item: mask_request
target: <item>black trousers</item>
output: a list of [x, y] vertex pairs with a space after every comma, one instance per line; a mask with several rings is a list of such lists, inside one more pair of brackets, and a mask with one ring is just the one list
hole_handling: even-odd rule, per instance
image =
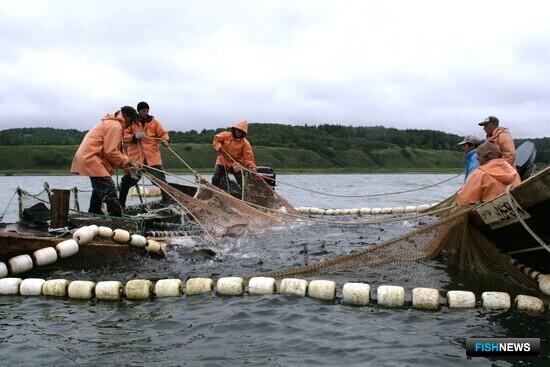
[[238, 184], [242, 189], [242, 176], [241, 172], [237, 172], [237, 173], [232, 170], [227, 171], [223, 165], [216, 165], [214, 173], [212, 179], [212, 184], [221, 189], [228, 192], [228, 186], [229, 184], [227, 178], [227, 172], [232, 173]]
[[92, 188], [93, 189], [88, 212], [98, 214], [104, 214], [102, 211], [102, 203], [105, 202], [107, 206], [108, 213], [112, 216], [122, 216], [122, 208], [119, 199], [118, 200], [116, 189], [113, 180], [109, 177], [90, 177]]
[[[139, 175], [135, 178], [127, 174], [122, 177], [120, 186], [119, 199], [122, 207], [126, 207], [126, 201], [128, 193], [131, 187], [136, 185], [139, 181], [141, 179], [141, 175]], [[166, 183], [166, 179], [164, 173], [150, 168], [145, 168], [150, 174]], [[162, 190], [161, 189], [162, 201], [164, 203], [169, 203], [170, 199], [169, 195]], [[160, 170], [164, 170], [162, 165], [155, 165], [150, 167], [152, 167]]]

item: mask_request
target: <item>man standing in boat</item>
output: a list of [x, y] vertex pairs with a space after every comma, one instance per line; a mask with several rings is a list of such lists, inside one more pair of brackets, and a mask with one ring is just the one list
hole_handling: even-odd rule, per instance
[[213, 140], [213, 147], [218, 153], [215, 170], [212, 179], [212, 184], [224, 190], [228, 190], [229, 185], [227, 175], [230, 171], [233, 175], [242, 189], [242, 165], [246, 166], [251, 171], [256, 172], [256, 166], [253, 151], [251, 145], [246, 137], [248, 130], [248, 125], [245, 119], [234, 124], [230, 131], [225, 131], [216, 135]]
[[502, 156], [500, 147], [491, 140], [488, 140], [477, 148], [477, 153], [480, 166], [473, 171], [471, 175], [457, 195], [457, 200], [460, 205], [467, 205], [490, 201], [506, 191], [506, 188], [510, 185], [516, 186], [520, 184], [521, 180], [517, 171]]
[[465, 168], [465, 174], [464, 183], [466, 181], [473, 171], [475, 169], [479, 166], [478, 158], [476, 150], [479, 145], [480, 145], [481, 141], [477, 137], [473, 135], [468, 135], [457, 145], [462, 147], [465, 154], [464, 158]]
[[137, 119], [137, 112], [133, 107], [125, 106], [113, 114], [106, 114], [97, 125], [86, 134], [77, 151], [72, 162], [71, 172], [77, 174], [90, 177], [91, 183], [93, 189], [90, 201], [89, 213], [102, 214], [102, 202], [106, 203], [109, 216], [122, 216], [122, 208], [116, 192], [115, 186], [111, 177], [113, 173], [113, 167], [119, 167], [126, 170], [131, 169], [129, 157], [124, 153], [123, 146], [124, 129], [132, 124]]
[[[163, 172], [163, 166], [159, 145], [162, 144], [166, 146], [168, 145], [169, 136], [161, 123], [153, 116], [149, 115], [149, 105], [145, 102], [139, 102], [137, 106], [138, 115], [137, 122], [125, 129], [124, 134], [124, 140], [127, 144], [128, 156], [134, 161], [154, 168], [145, 168], [149, 173], [163, 181], [167, 181]], [[134, 176], [127, 173], [122, 177], [119, 196], [120, 202], [124, 209], [128, 193], [130, 188], [138, 183], [141, 178], [139, 174]], [[165, 192], [161, 190], [163, 203], [169, 202], [169, 198]]]
[[512, 167], [515, 167], [516, 154], [515, 145], [511, 134], [509, 129], [503, 127], [499, 127], [499, 120], [494, 116], [489, 116], [483, 121], [478, 124], [482, 126], [487, 135], [488, 140], [492, 141], [498, 145], [500, 149], [502, 154], [502, 158], [508, 162]]

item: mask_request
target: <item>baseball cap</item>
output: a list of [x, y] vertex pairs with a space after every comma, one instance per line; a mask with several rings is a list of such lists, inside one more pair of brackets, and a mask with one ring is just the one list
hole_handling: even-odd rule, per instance
[[481, 140], [474, 135], [467, 135], [469, 136], [465, 136], [463, 140], [456, 145], [460, 145], [458, 146], [464, 145], [468, 143], [472, 144], [476, 146], [480, 144], [481, 144]]
[[493, 116], [488, 116], [488, 117], [483, 120], [485, 121], [483, 121], [478, 124], [479, 126], [483, 126], [489, 123], [495, 123], [497, 126], [499, 123], [499, 121], [497, 117]]

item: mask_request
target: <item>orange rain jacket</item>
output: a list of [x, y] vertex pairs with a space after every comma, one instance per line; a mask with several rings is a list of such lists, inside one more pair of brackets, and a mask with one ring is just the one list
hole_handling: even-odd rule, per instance
[[127, 168], [129, 160], [123, 150], [123, 134], [125, 123], [121, 113], [117, 112], [116, 114], [106, 114], [97, 125], [86, 134], [77, 151], [73, 159], [70, 172], [84, 176], [97, 177], [105, 177], [113, 175], [113, 167]]
[[491, 200], [505, 192], [508, 185], [516, 186], [520, 184], [521, 180], [515, 168], [510, 165], [507, 161], [501, 158], [491, 160], [475, 169], [462, 188], [458, 193], [457, 200], [460, 205], [468, 205], [479, 201], [486, 202]]
[[[136, 122], [128, 127], [124, 131], [124, 142], [128, 144], [128, 155], [130, 159], [137, 162], [144, 163], [150, 166], [158, 165], [162, 165], [162, 160], [159, 147], [161, 140], [157, 139], [169, 140], [169, 136], [159, 121], [154, 118], [152, 120], [143, 124]], [[137, 142], [132, 140], [133, 135], [141, 130], [145, 135], [143, 139], [138, 140]]]
[[[213, 146], [216, 151], [220, 151], [221, 148], [238, 162], [243, 163], [252, 171], [256, 171], [256, 168], [254, 156], [252, 148], [249, 142], [245, 137], [241, 139], [235, 139], [231, 131], [226, 131], [216, 135], [213, 140]], [[241, 168], [241, 165], [225, 155], [223, 152], [219, 152], [216, 162], [216, 165], [223, 165], [227, 170], [231, 169], [235, 172], [240, 172]], [[233, 127], [241, 130], [247, 133], [248, 127], [247, 122], [244, 120], [236, 123]]]
[[516, 155], [515, 145], [511, 134], [508, 128], [501, 127], [497, 127], [493, 132], [492, 136], [488, 139], [496, 143], [500, 148], [502, 154], [502, 158], [506, 160], [513, 167], [515, 167], [515, 163]]

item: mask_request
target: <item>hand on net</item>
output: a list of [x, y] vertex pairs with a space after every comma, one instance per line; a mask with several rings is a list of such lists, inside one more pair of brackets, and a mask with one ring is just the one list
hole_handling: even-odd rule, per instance
[[144, 138], [145, 136], [145, 134], [141, 131], [134, 133], [134, 139], [139, 140]]

